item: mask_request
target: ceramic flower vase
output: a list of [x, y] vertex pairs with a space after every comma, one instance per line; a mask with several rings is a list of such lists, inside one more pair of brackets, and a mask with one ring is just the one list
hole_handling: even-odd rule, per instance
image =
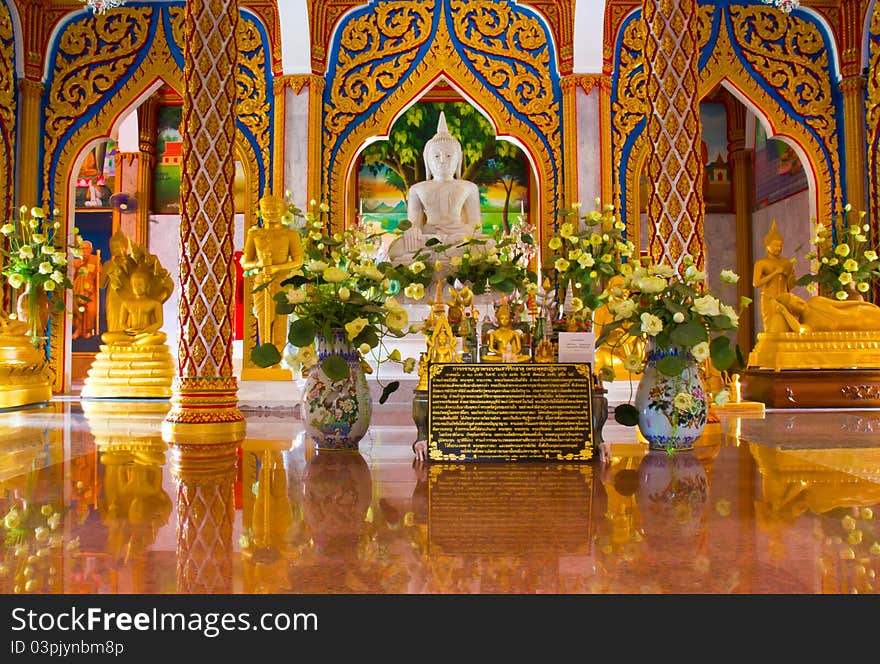
[[636, 492], [636, 499], [646, 536], [652, 547], [666, 548], [683, 553], [696, 542], [701, 529], [708, 495], [708, 480], [705, 468], [693, 452], [688, 451], [672, 454], [654, 450], [644, 456], [638, 467], [638, 486]]
[[[708, 404], [705, 391], [696, 361], [687, 350], [678, 347], [658, 348], [649, 343], [644, 371], [638, 385], [635, 397], [635, 406], [638, 411], [638, 426], [641, 433], [648, 442], [650, 450], [689, 450], [702, 433], [707, 422]], [[669, 355], [683, 356], [688, 361], [683, 371], [677, 376], [669, 376], [658, 370], [657, 363]]]
[[[305, 383], [302, 403], [306, 432], [313, 440], [317, 449], [348, 450], [358, 450], [360, 441], [367, 432], [371, 418], [372, 400], [358, 352], [347, 339], [344, 330], [335, 330], [329, 340], [319, 336], [316, 340], [318, 362], [310, 371]], [[331, 380], [321, 368], [322, 362], [331, 355], [340, 356], [349, 366], [349, 377], [339, 380]]]

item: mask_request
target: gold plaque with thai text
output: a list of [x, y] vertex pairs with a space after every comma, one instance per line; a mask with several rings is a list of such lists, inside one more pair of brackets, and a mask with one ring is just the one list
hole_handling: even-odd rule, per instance
[[512, 364], [468, 363], [443, 363], [430, 365], [428, 388], [428, 460], [468, 462], [475, 461], [589, 461], [592, 457], [592, 375], [589, 363], [516, 363]]

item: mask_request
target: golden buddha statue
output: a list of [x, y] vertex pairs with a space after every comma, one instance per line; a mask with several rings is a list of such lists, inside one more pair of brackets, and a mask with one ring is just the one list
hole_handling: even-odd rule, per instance
[[85, 379], [82, 398], [107, 398], [124, 397], [165, 398], [171, 395], [170, 387], [175, 371], [175, 365], [166, 341], [168, 336], [161, 330], [164, 321], [163, 304], [170, 296], [173, 283], [167, 270], [162, 267], [157, 258], [138, 245], [133, 245], [130, 255], [116, 257], [108, 292], [113, 290], [114, 300], [119, 303], [115, 327], [102, 334], [102, 345]]
[[249, 229], [240, 265], [248, 277], [251, 273], [254, 278], [253, 311], [256, 318], [260, 344], [271, 343], [281, 350], [287, 343], [287, 317], [277, 314], [274, 297], [280, 289], [280, 282], [289, 276], [292, 271], [302, 266], [303, 255], [299, 233], [294, 229], [283, 226], [282, 219], [289, 209], [285, 198], [268, 194], [260, 199], [260, 214], [263, 224]]
[[795, 285], [796, 281], [792, 259], [785, 258], [781, 256], [784, 240], [778, 230], [774, 220], [764, 240], [766, 256], [755, 262], [753, 274], [753, 287], [761, 289], [760, 302], [760, 310], [764, 331], [772, 331], [771, 324], [778, 306], [775, 298], [790, 291]]
[[531, 357], [526, 353], [522, 352], [522, 332], [511, 325], [511, 316], [508, 303], [503, 301], [496, 311], [498, 326], [494, 329], [489, 331], [487, 339], [487, 351], [483, 359], [488, 362], [517, 362], [528, 361]]
[[31, 343], [29, 324], [23, 321], [11, 318], [0, 312], [0, 408], [11, 408], [29, 404], [47, 402], [53, 397], [44, 354]]
[[[609, 365], [614, 371], [615, 379], [630, 379], [632, 375], [623, 364], [628, 356], [644, 357], [645, 347], [645, 342], [642, 338], [629, 335], [623, 327], [619, 327], [612, 330], [602, 344], [596, 347], [595, 361], [597, 370]], [[614, 315], [611, 311], [611, 307], [626, 298], [622, 289], [625, 280], [622, 275], [616, 275], [609, 280], [607, 287], [610, 296], [608, 300], [594, 310], [593, 315], [594, 330], [596, 339], [601, 337], [604, 327], [614, 322]]]
[[749, 357], [749, 367], [776, 369], [825, 369], [880, 368], [880, 307], [872, 303], [858, 300], [838, 300], [816, 295], [806, 300], [792, 293], [785, 293], [774, 298], [776, 307], [769, 323], [769, 331], [758, 335], [757, 343]]

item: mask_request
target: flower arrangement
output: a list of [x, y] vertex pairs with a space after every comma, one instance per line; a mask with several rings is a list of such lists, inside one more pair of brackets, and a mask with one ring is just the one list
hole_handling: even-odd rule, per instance
[[[657, 364], [658, 371], [668, 376], [679, 376], [688, 364], [688, 354], [699, 363], [708, 360], [715, 369], [721, 372], [729, 370], [737, 361], [743, 362], [737, 350], [731, 347], [727, 332], [736, 331], [741, 311], [752, 302], [749, 298], [740, 297], [739, 310], [725, 303], [709, 291], [706, 282], [707, 274], [698, 269], [690, 256], [684, 256], [684, 275], [667, 265], [645, 263], [625, 273], [623, 284], [612, 288], [612, 297], [607, 306], [614, 319], [604, 325], [597, 341], [598, 346], [620, 336], [612, 334], [615, 330], [623, 330], [623, 337], [640, 338], [654, 343], [657, 348], [677, 347], [687, 352], [666, 354]], [[630, 356], [625, 359], [624, 365], [628, 370], [639, 373], [644, 358]], [[730, 270], [723, 270], [720, 275], [723, 283], [734, 285], [740, 277]], [[725, 394], [716, 397], [716, 402], [725, 401]]]
[[486, 237], [471, 237], [453, 247], [440, 245], [436, 248], [440, 254], [445, 254], [451, 269], [445, 280], [450, 285], [463, 284], [469, 286], [474, 295], [481, 295], [491, 293], [510, 295], [516, 291], [528, 289], [529, 284], [537, 284], [537, 274], [529, 268], [534, 251], [534, 243], [531, 234], [521, 226], [515, 226], [511, 232], [505, 233], [496, 225]]
[[[57, 312], [65, 309], [63, 290], [74, 286], [67, 275], [68, 255], [78, 258], [82, 257], [81, 245], [82, 239], [77, 230], [73, 230], [73, 243], [65, 249], [56, 245], [56, 239], [62, 223], [54, 219], [61, 214], [57, 208], [47, 215], [43, 208], [22, 206], [19, 210], [19, 216], [0, 227], [0, 232], [5, 238], [1, 251], [4, 258], [2, 273], [10, 287], [14, 289], [26, 288], [28, 295], [27, 316], [31, 331], [32, 342], [37, 346], [39, 337], [44, 333], [38, 312], [40, 298], [46, 297]], [[78, 306], [89, 299], [78, 296]]]
[[[569, 210], [561, 211], [559, 216], [573, 218], [562, 223], [557, 232], [549, 241], [548, 246], [552, 252], [550, 259], [557, 276], [557, 288], [561, 291], [567, 291], [570, 283], [572, 288], [571, 309], [576, 314], [584, 309], [595, 310], [607, 299], [606, 289], [610, 280], [618, 273], [628, 274], [631, 266], [625, 261], [633, 256], [635, 249], [633, 244], [624, 237], [625, 225], [614, 213], [613, 205], [602, 205], [600, 199], [596, 199], [596, 208], [580, 217], [581, 203], [574, 203]], [[584, 227], [580, 227], [580, 221], [584, 221]]]
[[[407, 271], [380, 260], [375, 235], [357, 229], [331, 234], [323, 217], [330, 209], [325, 203], [318, 205], [313, 200], [310, 210], [304, 214], [291, 205], [292, 214], [304, 217], [305, 223], [299, 230], [302, 241], [304, 264], [281, 282], [282, 289], [275, 295], [277, 313], [290, 316], [288, 342], [298, 351], [285, 357], [285, 363], [291, 366], [297, 363], [307, 370], [319, 362], [314, 340], [319, 336], [332, 340], [335, 330], [344, 330], [346, 339], [359, 352], [362, 362], [368, 353], [375, 352], [378, 362], [395, 361], [404, 363], [404, 371], [411, 372], [415, 366], [415, 359], [403, 360], [397, 350], [387, 353], [382, 340], [388, 334], [399, 338], [410, 331], [407, 313], [397, 299], [402, 287], [396, 278], [406, 273], [411, 285], [425, 278], [417, 266], [410, 265]], [[282, 360], [282, 351], [269, 342], [252, 349], [252, 360], [260, 367], [273, 366]], [[347, 362], [337, 355], [330, 355], [321, 362], [321, 369], [333, 381], [346, 379], [350, 372]], [[380, 403], [396, 388], [397, 384], [389, 384]]]
[[878, 248], [870, 235], [870, 224], [863, 222], [867, 212], [861, 211], [853, 224], [847, 219], [852, 207], [847, 204], [836, 228], [836, 243], [833, 236], [832, 226], [820, 222], [815, 224], [812, 243], [816, 248], [806, 255], [811, 261], [811, 272], [799, 278], [796, 283], [806, 287], [815, 295], [821, 290], [831, 294], [838, 300], [847, 300], [854, 292], [863, 295], [870, 291], [872, 284], [880, 280], [880, 259], [877, 252]]

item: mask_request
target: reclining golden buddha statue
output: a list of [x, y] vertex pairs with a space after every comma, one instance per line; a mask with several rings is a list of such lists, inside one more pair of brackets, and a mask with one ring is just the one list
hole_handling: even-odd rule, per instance
[[837, 300], [821, 296], [804, 299], [791, 292], [774, 297], [776, 307], [767, 322], [767, 331], [758, 335], [758, 342], [749, 357], [749, 367], [780, 369], [843, 368], [880, 368], [880, 307], [870, 302], [855, 300]]

